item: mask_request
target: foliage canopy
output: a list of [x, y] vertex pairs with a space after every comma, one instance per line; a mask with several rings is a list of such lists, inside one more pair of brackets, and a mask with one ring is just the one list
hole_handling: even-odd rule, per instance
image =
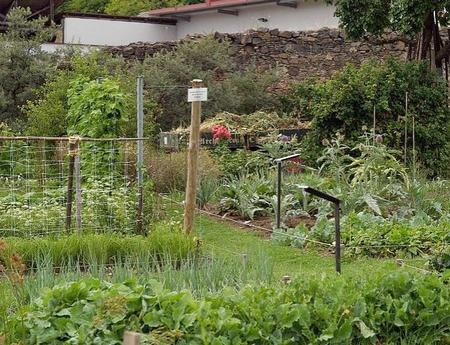
[[415, 116], [415, 133], [417, 158], [431, 174], [443, 173], [448, 170], [450, 156], [449, 137], [450, 112], [448, 108], [446, 92], [447, 88], [445, 81], [429, 71], [426, 64], [414, 62], [404, 63], [392, 59], [384, 63], [373, 61], [364, 64], [359, 68], [349, 65], [327, 82], [312, 81], [297, 85], [288, 99], [288, 111], [296, 111], [300, 117], [307, 114], [313, 118], [312, 129], [308, 137], [309, 153], [316, 152], [312, 157], [317, 158], [323, 139], [331, 139], [339, 131], [352, 146], [365, 131], [372, 130], [374, 107], [376, 114], [376, 133], [383, 135], [385, 143], [389, 146], [401, 150], [404, 146], [405, 118], [405, 95], [409, 93], [409, 118], [407, 122], [409, 141], [409, 150], [411, 154], [412, 117]]
[[450, 43], [444, 43], [440, 36], [440, 26], [447, 27], [450, 22], [450, 15], [448, 11], [450, 4], [450, 0], [327, 0], [327, 3], [336, 5], [336, 16], [339, 17], [341, 25], [351, 38], [361, 38], [367, 34], [380, 35], [387, 31], [392, 31], [400, 33], [410, 40], [415, 40], [418, 45], [416, 57], [420, 59], [432, 58], [429, 52], [432, 47], [436, 52], [435, 61], [437, 67], [440, 67], [444, 58], [448, 58], [450, 51]]
[[61, 8], [62, 11], [72, 11], [90, 13], [104, 13], [118, 15], [127, 15], [132, 16], [137, 15], [141, 12], [152, 9], [176, 6], [194, 3], [199, 3], [204, 1], [202, 0], [67, 0]]

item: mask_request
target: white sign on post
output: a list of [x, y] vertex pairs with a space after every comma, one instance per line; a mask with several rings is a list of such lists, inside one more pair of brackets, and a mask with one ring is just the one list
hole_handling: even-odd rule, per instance
[[199, 102], [207, 101], [208, 91], [208, 89], [206, 88], [190, 88], [192, 89], [188, 89], [188, 102], [194, 102], [201, 101]]

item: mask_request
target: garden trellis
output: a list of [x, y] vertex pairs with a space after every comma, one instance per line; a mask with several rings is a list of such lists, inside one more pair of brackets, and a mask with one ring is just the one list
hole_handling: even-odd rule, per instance
[[147, 140], [143, 138], [118, 138], [98, 139], [74, 137], [55, 138], [51, 137], [0, 137], [0, 236], [31, 236], [79, 231], [100, 232], [114, 231], [131, 233], [137, 231], [142, 213], [142, 205], [139, 201], [142, 190], [138, 185], [136, 177], [137, 142]]

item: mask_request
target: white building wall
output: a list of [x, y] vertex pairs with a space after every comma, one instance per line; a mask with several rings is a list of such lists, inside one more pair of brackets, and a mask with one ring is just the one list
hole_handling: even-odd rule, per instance
[[114, 46], [125, 45], [139, 41], [152, 43], [154, 42], [171, 41], [176, 39], [176, 33], [177, 29], [175, 25], [167, 25], [148, 23], [105, 19], [66, 17], [63, 22], [64, 32], [64, 43], [69, 44]]
[[45, 43], [41, 45], [41, 49], [44, 51], [48, 53], [58, 53], [62, 55], [64, 55], [68, 53], [75, 52], [84, 53], [82, 54], [88, 53], [94, 50], [98, 50], [102, 48], [95, 46], [84, 45], [72, 44], [63, 44], [49, 43]]
[[[252, 29], [264, 27], [289, 31], [298, 31], [317, 30], [325, 27], [332, 28], [337, 28], [339, 23], [338, 18], [334, 17], [335, 8], [332, 6], [328, 6], [322, 1], [310, 1], [299, 0], [297, 8], [286, 7], [272, 3], [233, 8], [239, 11], [239, 16], [217, 13], [217, 10], [213, 11], [195, 13], [191, 15], [190, 22], [178, 20], [177, 29], [177, 38], [179, 39], [191, 34], [199, 33], [206, 34], [214, 32], [229, 33], [243, 32]], [[260, 21], [259, 18], [266, 18], [267, 22]]]

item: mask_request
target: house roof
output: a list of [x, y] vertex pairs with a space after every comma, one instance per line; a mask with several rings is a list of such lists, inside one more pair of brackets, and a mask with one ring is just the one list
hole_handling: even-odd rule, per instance
[[271, 3], [271, 2], [280, 4], [297, 3], [293, 0], [207, 0], [203, 3], [174, 7], [151, 10], [146, 13], [151, 16], [170, 16], [187, 14], [211, 10], [220, 10], [235, 7], [252, 5], [264, 3]]

